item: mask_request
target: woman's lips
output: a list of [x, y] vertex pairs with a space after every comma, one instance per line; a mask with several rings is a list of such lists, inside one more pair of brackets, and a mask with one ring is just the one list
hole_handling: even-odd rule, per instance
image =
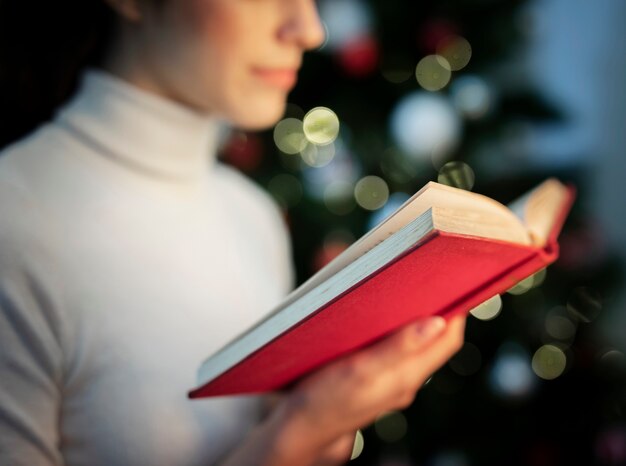
[[295, 86], [297, 79], [297, 69], [279, 68], [253, 68], [253, 74], [264, 82], [272, 86], [288, 90]]

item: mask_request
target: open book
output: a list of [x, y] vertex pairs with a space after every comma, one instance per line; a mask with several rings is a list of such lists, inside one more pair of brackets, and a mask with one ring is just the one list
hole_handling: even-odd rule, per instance
[[433, 315], [449, 316], [468, 312], [477, 305], [502, 292], [556, 260], [558, 253], [557, 237], [573, 202], [574, 190], [553, 179], [549, 179], [507, 207], [486, 196], [432, 182], [428, 183], [384, 221], [362, 237], [292, 293], [263, 319], [207, 359], [198, 370], [198, 387], [189, 393], [190, 398], [264, 392], [280, 388], [332, 360], [369, 344], [417, 318]]

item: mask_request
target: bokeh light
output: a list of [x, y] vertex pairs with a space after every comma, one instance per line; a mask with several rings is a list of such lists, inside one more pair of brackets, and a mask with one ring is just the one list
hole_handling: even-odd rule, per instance
[[532, 275], [533, 281], [533, 288], [535, 288], [543, 284], [547, 276], [547, 268], [543, 268]]
[[520, 281], [515, 285], [506, 291], [510, 294], [515, 295], [519, 295], [523, 294], [536, 287], [542, 284], [545, 280], [547, 273], [547, 269], [543, 268], [534, 274]]
[[470, 61], [472, 54], [472, 48], [469, 42], [463, 37], [456, 35], [446, 36], [442, 41], [440, 41], [436, 49], [437, 53], [436, 58], [439, 60], [445, 60], [441, 65], [453, 71], [457, 71], [463, 69]]
[[385, 442], [392, 443], [399, 441], [406, 435], [408, 424], [405, 416], [400, 412], [396, 411], [392, 411], [379, 416], [376, 420], [374, 424], [375, 431], [378, 437]]
[[306, 113], [303, 122], [303, 131], [308, 141], [318, 145], [324, 145], [332, 143], [338, 137], [340, 124], [337, 116], [331, 109], [324, 107], [317, 107]]
[[358, 458], [361, 454], [364, 448], [364, 438], [362, 433], [360, 429], [356, 431], [355, 438], [350, 460], [352, 460]]
[[319, 7], [319, 14], [325, 26], [327, 35], [324, 48], [330, 51], [337, 51], [346, 45], [362, 37], [370, 35], [373, 29], [374, 16], [366, 3], [358, 0], [325, 0], [320, 2]]
[[536, 375], [546, 380], [551, 380], [560, 376], [565, 371], [567, 359], [563, 350], [551, 344], [541, 346], [535, 353], [532, 360], [532, 368]]
[[490, 372], [489, 379], [490, 387], [495, 394], [504, 398], [521, 398], [526, 396], [533, 390], [535, 381], [531, 367], [531, 362], [528, 353], [520, 346], [514, 343], [507, 342], [498, 349], [495, 360]]
[[378, 43], [375, 37], [371, 36], [364, 36], [359, 39], [346, 44], [339, 52], [337, 56], [337, 60], [346, 73], [354, 77], [363, 77], [375, 71], [378, 65], [380, 52]]
[[448, 98], [439, 94], [432, 94], [419, 91], [409, 94], [402, 99], [393, 110], [390, 121], [392, 135], [397, 146], [405, 153], [417, 160], [430, 160], [435, 151], [443, 156], [448, 154], [459, 144], [461, 133], [461, 120]]
[[498, 316], [502, 308], [502, 300], [500, 295], [496, 295], [482, 303], [471, 310], [470, 313], [472, 316], [480, 320], [485, 321], [491, 320]]
[[398, 84], [408, 81], [412, 76], [415, 69], [415, 64], [409, 57], [403, 56], [392, 56], [384, 60], [381, 69], [381, 73], [384, 78], [391, 83]]
[[[333, 142], [335, 154], [330, 163], [319, 167], [311, 167], [302, 162], [303, 167], [302, 172], [302, 178], [307, 195], [316, 200], [322, 201], [329, 196], [329, 187], [337, 183], [347, 183], [351, 185], [349, 197], [353, 197], [353, 191], [354, 185], [361, 175], [362, 168], [358, 160], [343, 141], [343, 137], [341, 135]], [[302, 157], [293, 157], [298, 160], [302, 161]], [[331, 191], [337, 193], [337, 190]]]
[[466, 190], [470, 190], [474, 187], [475, 177], [474, 172], [468, 164], [460, 161], [453, 161], [445, 164], [439, 171], [438, 177], [437, 181], [442, 184]]
[[576, 324], [568, 317], [566, 307], [558, 306], [549, 311], [546, 317], [545, 326], [546, 333], [552, 338], [563, 341], [572, 341], [576, 333]]
[[416, 78], [421, 87], [428, 91], [438, 91], [442, 89], [450, 82], [451, 76], [451, 70], [450, 65], [445, 58], [438, 55], [428, 55], [420, 60], [416, 68]]
[[267, 187], [269, 192], [274, 196], [282, 206], [286, 208], [296, 206], [301, 199], [303, 192], [302, 184], [294, 175], [283, 173], [275, 176], [270, 180]]
[[534, 280], [532, 276], [530, 276], [520, 281], [515, 285], [506, 291], [510, 294], [515, 295], [520, 295], [525, 293], [530, 290], [533, 286]]
[[381, 208], [373, 212], [370, 217], [367, 224], [367, 228], [368, 230], [373, 228], [383, 221], [398, 209], [405, 202], [411, 197], [407, 194], [402, 192], [397, 192], [390, 195], [388, 200], [386, 204]]
[[469, 342], [465, 342], [461, 350], [454, 355], [450, 360], [448, 364], [453, 371], [459, 375], [464, 376], [469, 376], [477, 373], [480, 369], [482, 362], [482, 356], [479, 349], [473, 344]]
[[331, 162], [331, 161], [335, 155], [336, 150], [334, 144], [323, 145], [307, 144], [305, 148], [301, 151], [301, 155], [303, 162], [312, 167], [321, 167], [326, 165]]
[[303, 123], [301, 120], [294, 118], [285, 118], [276, 124], [273, 134], [275, 145], [283, 152], [290, 155], [297, 154], [305, 148], [308, 143], [303, 130]]
[[412, 157], [407, 157], [406, 154], [394, 147], [392, 147], [384, 151], [380, 160], [380, 168], [387, 179], [393, 183], [402, 184], [411, 183], [418, 174], [418, 167], [419, 163]]
[[324, 203], [329, 211], [337, 215], [346, 215], [354, 210], [356, 203], [354, 197], [354, 186], [352, 183], [341, 181], [337, 181], [328, 185], [324, 191]]
[[389, 189], [387, 183], [382, 178], [375, 176], [365, 176], [356, 183], [354, 191], [355, 200], [359, 206], [367, 210], [375, 210], [380, 208], [385, 205], [389, 197]]
[[327, 24], [325, 20], [322, 19], [321, 22], [322, 25], [324, 30], [324, 38], [323, 42], [317, 50], [319, 51], [323, 51], [327, 48], [329, 40], [329, 29]]
[[467, 118], [471, 120], [476, 120], [488, 114], [493, 107], [494, 96], [492, 91], [485, 81], [479, 77], [480, 76], [470, 75], [457, 77], [450, 87], [451, 98], [454, 105], [459, 112]]
[[601, 371], [612, 378], [624, 377], [626, 374], [626, 355], [622, 352], [613, 348], [602, 352], [598, 359], [598, 366]]
[[594, 320], [600, 313], [602, 309], [602, 301], [598, 292], [589, 287], [578, 287], [573, 290], [567, 302], [567, 308], [571, 316], [581, 322], [588, 323]]
[[297, 119], [301, 121], [303, 120], [306, 113], [299, 105], [289, 101], [286, 105], [284, 117], [283, 119], [288, 118], [293, 118]]
[[603, 363], [607, 363], [611, 364], [616, 363], [616, 365], [620, 365], [626, 368], [626, 356], [620, 351], [613, 349], [603, 353], [600, 359]]

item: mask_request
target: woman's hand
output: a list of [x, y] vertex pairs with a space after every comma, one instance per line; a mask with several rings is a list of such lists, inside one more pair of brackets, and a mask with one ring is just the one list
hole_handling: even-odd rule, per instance
[[[279, 399], [274, 410], [254, 434], [248, 447], [257, 452], [250, 456], [243, 454], [244, 444], [234, 459], [239, 457], [244, 464], [275, 465], [324, 465], [341, 464], [349, 460], [356, 430], [369, 424], [386, 411], [405, 408], [411, 404], [417, 392], [428, 378], [462, 347], [466, 316], [458, 316], [447, 322], [440, 317], [428, 318], [406, 326], [375, 344], [331, 363], [303, 379], [292, 389]], [[246, 457], [256, 461], [247, 463]]]

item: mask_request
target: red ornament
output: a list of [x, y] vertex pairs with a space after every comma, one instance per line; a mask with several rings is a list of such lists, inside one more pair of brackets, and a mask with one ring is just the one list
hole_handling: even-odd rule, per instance
[[432, 54], [436, 53], [438, 46], [446, 39], [452, 36], [459, 34], [459, 29], [456, 24], [446, 19], [441, 18], [439, 19], [432, 19], [420, 28], [417, 40], [418, 40], [418, 47], [427, 54]]
[[228, 140], [222, 150], [222, 158], [228, 163], [245, 172], [250, 172], [259, 167], [263, 157], [263, 145], [258, 135], [236, 132]]
[[622, 465], [626, 463], [626, 426], [618, 424], [607, 428], [597, 436], [595, 444], [596, 454], [602, 464], [611, 465]]
[[313, 260], [313, 273], [321, 269], [344, 251], [349, 245], [347, 242], [339, 240], [332, 240], [325, 243], [315, 254]]
[[349, 42], [342, 46], [337, 57], [340, 64], [346, 73], [354, 77], [364, 77], [374, 72], [377, 68], [379, 61], [379, 48], [378, 44], [374, 38], [370, 36], [364, 36]]

